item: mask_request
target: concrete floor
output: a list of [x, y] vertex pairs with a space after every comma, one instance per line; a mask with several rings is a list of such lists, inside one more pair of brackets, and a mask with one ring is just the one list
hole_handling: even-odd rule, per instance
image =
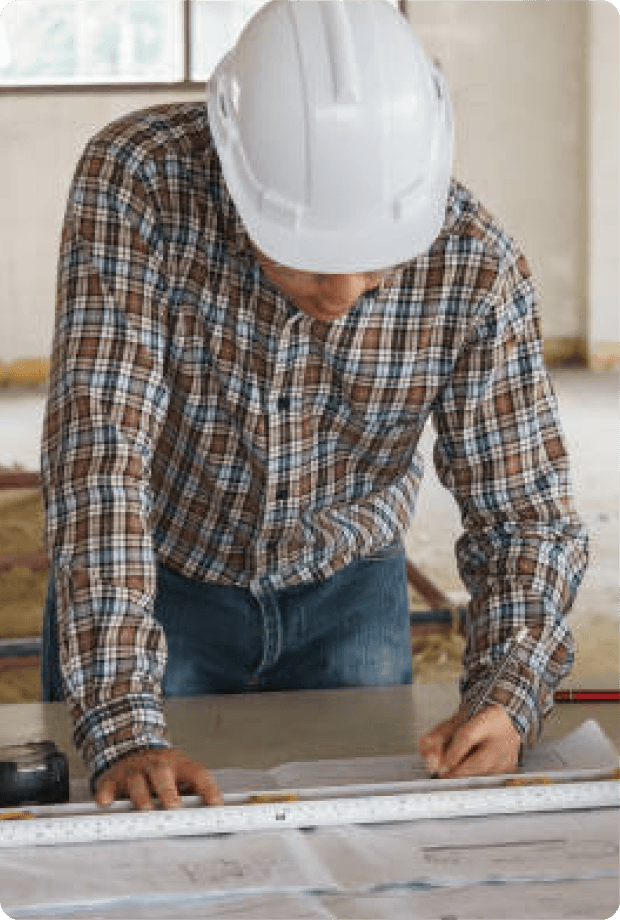
[[[620, 419], [618, 399], [618, 379], [616, 374], [596, 374], [584, 371], [562, 370], [553, 374], [567, 441], [572, 459], [573, 475], [578, 507], [589, 529], [591, 541], [591, 564], [570, 618], [577, 643], [577, 660], [570, 685], [586, 687], [617, 687], [619, 682], [618, 605], [619, 571], [619, 490], [618, 446], [620, 442]], [[454, 562], [453, 545], [460, 531], [459, 515], [451, 497], [437, 481], [432, 462], [432, 432], [430, 428], [424, 433], [423, 450], [426, 460], [426, 473], [420, 494], [418, 510], [407, 541], [410, 557], [459, 604], [466, 599]], [[0, 392], [0, 466], [19, 465], [36, 471], [39, 461], [39, 444], [44, 398], [43, 394]]]

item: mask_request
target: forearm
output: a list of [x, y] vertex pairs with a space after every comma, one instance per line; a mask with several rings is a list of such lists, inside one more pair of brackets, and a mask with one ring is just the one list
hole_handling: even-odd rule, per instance
[[128, 752], [140, 747], [168, 744], [162, 711], [161, 686], [166, 657], [165, 642], [162, 631], [152, 615], [153, 597], [105, 578], [105, 566], [101, 572], [94, 563], [87, 570], [76, 561], [69, 562], [65, 554], [63, 564], [55, 569], [56, 603], [60, 660], [65, 696], [73, 718], [75, 742], [90, 772], [98, 772]]
[[[472, 594], [467, 623], [467, 641], [461, 690], [465, 702], [474, 702], [483, 686], [491, 680], [501, 662], [508, 657], [489, 693], [490, 699], [503, 705], [525, 743], [539, 737], [544, 717], [551, 711], [554, 690], [571, 669], [574, 657], [574, 645], [567, 616], [587, 563], [587, 536], [575, 518], [572, 524], [566, 524], [559, 537], [560, 528], [547, 528], [547, 537], [543, 540], [540, 526], [534, 537], [524, 526], [520, 535], [506, 536], [506, 553], [497, 552], [497, 529], [492, 537], [467, 535], [459, 542], [458, 553], [461, 573]], [[522, 629], [525, 633], [517, 644], [511, 645]]]
[[519, 258], [499, 273], [485, 310], [460, 355], [448, 385], [444, 388], [434, 416], [438, 437], [433, 458], [441, 481], [453, 492], [461, 510], [464, 532], [456, 547], [460, 574], [472, 598], [469, 608], [463, 689], [464, 700], [474, 699], [506, 652], [508, 642], [523, 628], [528, 632], [493, 691], [493, 699], [503, 705], [525, 741], [535, 738], [550, 707], [554, 688], [571, 667], [574, 645], [566, 619], [587, 565], [587, 536], [574, 509], [568, 458], [564, 443], [554, 391], [544, 365], [536, 300], [526, 262]]
[[95, 384], [89, 387], [74, 374], [71, 391], [50, 390], [43, 437], [42, 484], [46, 515], [46, 544], [56, 586], [56, 614], [64, 692], [73, 717], [76, 743], [90, 771], [98, 771], [137, 746], [166, 744], [160, 686], [165, 664], [165, 638], [153, 616], [156, 590], [156, 566], [150, 519], [148, 431], [133, 431], [122, 424], [127, 415], [120, 404], [114, 415], [106, 410]]

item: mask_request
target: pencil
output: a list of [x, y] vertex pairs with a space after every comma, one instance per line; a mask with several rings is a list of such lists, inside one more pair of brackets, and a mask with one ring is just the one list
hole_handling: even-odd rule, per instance
[[486, 703], [490, 702], [492, 692], [507, 666], [510, 662], [515, 651], [527, 636], [527, 628], [522, 628], [516, 636], [511, 637], [508, 641], [504, 655], [496, 666], [492, 672], [490, 677], [484, 685], [476, 698], [470, 702], [469, 713], [468, 718], [471, 720], [478, 714]]

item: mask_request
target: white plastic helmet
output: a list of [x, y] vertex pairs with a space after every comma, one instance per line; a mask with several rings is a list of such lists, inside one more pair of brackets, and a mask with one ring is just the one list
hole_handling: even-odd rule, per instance
[[424, 53], [405, 18], [387, 0], [273, 0], [258, 10], [242, 32], [236, 45], [218, 65], [207, 86], [208, 117], [227, 186], [250, 238], [267, 256], [281, 264], [309, 272], [345, 274], [380, 269], [403, 262], [426, 251], [438, 235], [444, 221], [453, 152], [451, 105], [442, 75]]

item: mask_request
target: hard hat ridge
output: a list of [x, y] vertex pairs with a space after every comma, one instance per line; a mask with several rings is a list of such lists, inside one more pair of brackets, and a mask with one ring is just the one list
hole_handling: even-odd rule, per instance
[[360, 77], [358, 64], [352, 31], [352, 26], [345, 2], [326, 2], [319, 9], [324, 22], [326, 37], [326, 45], [328, 50], [332, 71], [335, 101], [340, 104], [349, 103], [359, 103], [361, 95]]

